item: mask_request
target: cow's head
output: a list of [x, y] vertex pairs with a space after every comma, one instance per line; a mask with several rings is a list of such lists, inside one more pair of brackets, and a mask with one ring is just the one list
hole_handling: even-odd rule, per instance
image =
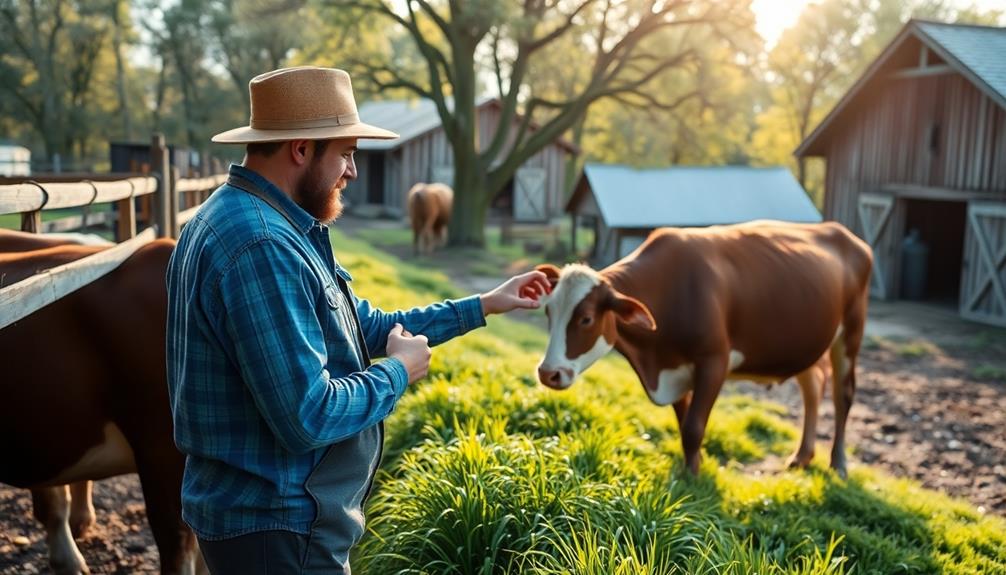
[[554, 389], [565, 389], [572, 385], [577, 376], [614, 347], [618, 336], [618, 324], [632, 325], [647, 330], [657, 329], [650, 311], [640, 301], [620, 293], [595, 270], [580, 264], [568, 265], [560, 271], [557, 267], [547, 264], [535, 268], [546, 274], [552, 287], [550, 293], [542, 299], [549, 322], [549, 342], [545, 356], [538, 367], [538, 377], [542, 384]]

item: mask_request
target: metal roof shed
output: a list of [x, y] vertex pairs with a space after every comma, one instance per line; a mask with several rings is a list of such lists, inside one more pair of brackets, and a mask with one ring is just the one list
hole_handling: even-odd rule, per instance
[[594, 265], [607, 265], [628, 254], [640, 244], [652, 230], [658, 227], [702, 227], [721, 224], [731, 224], [760, 219], [768, 219], [798, 222], [820, 222], [822, 217], [805, 192], [786, 167], [757, 168], [736, 166], [680, 167], [637, 169], [621, 165], [587, 164], [566, 209], [576, 219], [581, 216], [594, 218], [595, 226], [595, 241], [591, 255]]

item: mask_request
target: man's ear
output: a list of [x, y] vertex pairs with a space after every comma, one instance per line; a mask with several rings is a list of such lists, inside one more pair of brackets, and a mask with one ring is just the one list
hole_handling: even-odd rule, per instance
[[288, 142], [289, 148], [288, 152], [291, 160], [296, 166], [301, 166], [307, 164], [310, 160], [314, 150], [311, 140], [303, 139], [299, 140], [292, 140]]
[[636, 299], [619, 293], [616, 291], [612, 290], [610, 302], [610, 307], [615, 314], [617, 319], [624, 324], [634, 326], [651, 331], [655, 331], [657, 327], [654, 319], [650, 311], [643, 303]]
[[535, 270], [544, 273], [549, 283], [550, 289], [554, 289], [559, 280], [560, 271], [559, 268], [552, 264], [541, 264], [535, 267]]

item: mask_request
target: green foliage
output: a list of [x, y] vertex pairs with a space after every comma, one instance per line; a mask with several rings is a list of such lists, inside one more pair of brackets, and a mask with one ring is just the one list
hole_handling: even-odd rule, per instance
[[[545, 336], [534, 327], [493, 316], [488, 327], [436, 348], [429, 378], [411, 388], [388, 420], [386, 454], [368, 510], [370, 531], [354, 554], [354, 566], [365, 573], [707, 574], [994, 573], [1006, 570], [1006, 522], [978, 514], [970, 505], [863, 467], [853, 467], [849, 481], [839, 479], [819, 458], [809, 470], [754, 474], [744, 466], [795, 449], [798, 432], [783, 419], [784, 407], [737, 395], [722, 395], [711, 417], [700, 476], [684, 474], [674, 410], [650, 405], [626, 361], [614, 355], [597, 362], [571, 389], [560, 393], [539, 386], [531, 374], [545, 346]], [[423, 286], [425, 293], [413, 292], [401, 282], [412, 266], [384, 256], [372, 257], [365, 245], [336, 234], [333, 242], [340, 260], [355, 276], [354, 288], [383, 306], [415, 305], [451, 289], [444, 277]]]
[[988, 380], [1006, 382], [1006, 369], [999, 366], [988, 364], [982, 364], [973, 369], [972, 374], [976, 379], [983, 380]]

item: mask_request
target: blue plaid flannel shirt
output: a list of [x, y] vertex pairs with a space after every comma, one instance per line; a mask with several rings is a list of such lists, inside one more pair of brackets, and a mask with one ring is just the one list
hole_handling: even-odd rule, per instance
[[[364, 366], [355, 333], [345, 333], [330, 304], [339, 275], [349, 282], [350, 276], [335, 260], [327, 229], [264, 178], [243, 166], [231, 166], [231, 172], [253, 182], [286, 211], [290, 220], [262, 200], [227, 183], [216, 191], [184, 229], [168, 266], [167, 369], [176, 444], [187, 457], [182, 492], [183, 518], [202, 538], [213, 539], [272, 528], [308, 534], [317, 509], [305, 488], [305, 481], [329, 445], [356, 434], [388, 417], [408, 385], [404, 364], [393, 358]], [[389, 314], [352, 295], [369, 355], [384, 356], [388, 332], [396, 322], [435, 345], [486, 324], [478, 295]]]

